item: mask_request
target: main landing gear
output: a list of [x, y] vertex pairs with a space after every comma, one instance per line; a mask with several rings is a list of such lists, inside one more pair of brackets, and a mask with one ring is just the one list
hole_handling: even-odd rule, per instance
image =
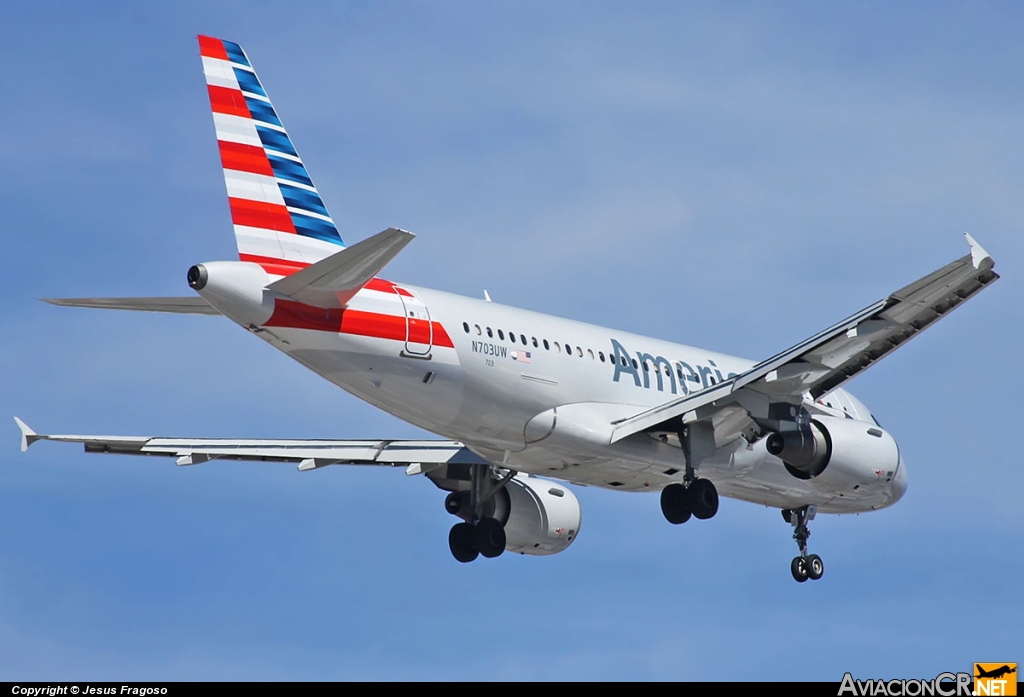
[[[454, 558], [461, 563], [472, 562], [481, 555], [487, 558], [499, 557], [505, 551], [506, 537], [503, 521], [508, 518], [509, 504], [503, 488], [515, 473], [510, 471], [500, 476], [492, 476], [492, 468], [487, 465], [472, 465], [469, 491], [453, 491], [445, 498], [445, 508], [448, 513], [463, 518], [463, 522], [455, 524], [449, 532], [449, 547]], [[505, 494], [500, 498], [499, 493]]]
[[797, 542], [801, 554], [791, 561], [791, 573], [797, 582], [802, 583], [809, 579], [817, 580], [822, 577], [824, 568], [821, 558], [815, 554], [808, 554], [807, 540], [811, 534], [806, 523], [814, 519], [816, 512], [816, 506], [809, 505], [794, 509], [782, 509], [782, 517], [794, 527], [793, 539]]
[[673, 524], [682, 524], [689, 520], [691, 516], [700, 519], [710, 519], [718, 512], [719, 498], [716, 487], [710, 480], [697, 478], [693, 466], [692, 443], [688, 427], [683, 427], [679, 433], [680, 442], [683, 448], [686, 465], [683, 484], [675, 483], [667, 485], [661, 492], [661, 509], [667, 521]]
[[661, 509], [667, 521], [673, 524], [681, 524], [687, 522], [691, 516], [700, 519], [709, 519], [716, 514], [719, 506], [719, 499], [717, 490], [712, 482], [706, 479], [695, 479], [685, 484], [674, 483], [667, 486], [661, 492]]

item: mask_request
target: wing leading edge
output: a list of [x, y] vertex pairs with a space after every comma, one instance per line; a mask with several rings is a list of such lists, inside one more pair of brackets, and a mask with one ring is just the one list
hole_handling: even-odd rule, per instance
[[999, 277], [993, 270], [994, 260], [971, 236], [964, 233], [971, 249], [969, 254], [908, 285], [835, 325], [756, 365], [746, 372], [716, 385], [614, 423], [611, 443], [642, 431], [666, 428], [673, 431], [678, 420], [691, 421], [704, 420], [728, 405], [739, 404], [754, 418], [769, 419], [772, 404], [800, 405], [808, 395], [813, 401], [840, 386], [919, 333]]

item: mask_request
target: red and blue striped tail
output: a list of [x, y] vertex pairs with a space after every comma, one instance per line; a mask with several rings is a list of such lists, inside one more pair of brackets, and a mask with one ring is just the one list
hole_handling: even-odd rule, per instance
[[240, 260], [258, 262], [271, 274], [288, 275], [338, 251], [344, 243], [319, 194], [247, 57], [239, 44], [199, 35], [200, 50], [211, 104]]

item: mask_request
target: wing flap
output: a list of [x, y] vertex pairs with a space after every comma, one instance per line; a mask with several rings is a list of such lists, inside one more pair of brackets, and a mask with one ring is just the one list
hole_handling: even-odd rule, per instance
[[205, 315], [218, 315], [222, 314], [200, 296], [189, 296], [187, 297], [138, 297], [116, 298], [44, 298], [43, 301], [53, 305], [69, 307], [75, 307], [169, 313]]
[[733, 403], [756, 406], [747, 411], [766, 419], [772, 401], [800, 405], [808, 395], [813, 400], [835, 389], [879, 360], [1000, 277], [993, 271], [994, 261], [974, 239], [967, 235], [971, 253], [910, 284], [833, 326], [758, 364], [739, 376], [614, 423], [611, 443], [638, 432], [667, 426], [680, 417], [690, 421], [708, 417], [714, 410]]

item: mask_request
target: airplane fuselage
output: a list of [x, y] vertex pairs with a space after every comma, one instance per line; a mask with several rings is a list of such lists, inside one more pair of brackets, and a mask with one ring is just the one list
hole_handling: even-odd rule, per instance
[[[274, 297], [262, 290], [274, 279], [253, 263], [216, 262], [220, 265], [247, 266], [248, 290], [229, 294], [208, 288], [200, 294], [229, 317], [334, 384], [397, 417], [443, 437], [460, 440], [487, 460], [520, 471], [562, 479], [573, 483], [627, 491], [656, 491], [681, 480], [685, 457], [673, 433], [639, 433], [611, 445], [603, 429], [616, 420], [713, 385], [752, 367], [753, 361], [440, 291], [375, 280], [349, 301], [345, 309], [325, 310]], [[815, 505], [823, 512], [846, 513], [878, 509], [895, 503], [906, 489], [906, 469], [900, 462], [895, 471], [869, 471], [855, 481], [825, 487], [790, 475], [781, 461], [766, 451], [764, 438], [751, 444], [738, 437], [699, 463], [699, 476], [712, 480], [723, 495], [779, 508]], [[864, 422], [865, 429], [878, 427], [866, 406], [839, 388], [817, 402], [805, 405], [812, 413]]]

